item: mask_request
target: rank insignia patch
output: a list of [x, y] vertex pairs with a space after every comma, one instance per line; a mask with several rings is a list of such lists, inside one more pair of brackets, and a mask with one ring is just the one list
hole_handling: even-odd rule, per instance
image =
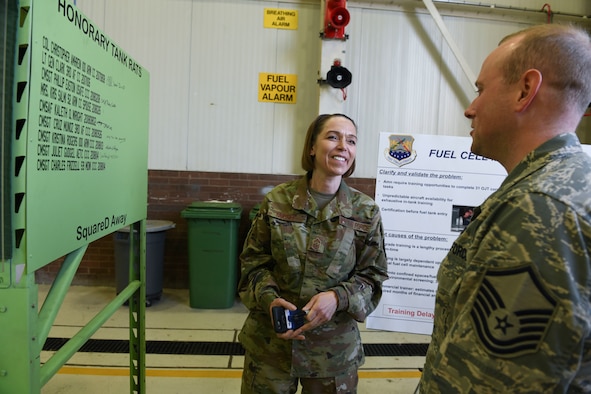
[[491, 353], [499, 357], [513, 357], [537, 351], [539, 345], [542, 341], [556, 308], [556, 301], [539, 280], [531, 266], [523, 266], [514, 269], [490, 270], [486, 273], [471, 311], [471, 318], [474, 329], [483, 346]]
[[327, 242], [327, 240], [323, 237], [319, 236], [315, 236], [311, 241], [310, 246], [309, 244], [308, 250], [313, 252], [320, 253], [324, 253]]

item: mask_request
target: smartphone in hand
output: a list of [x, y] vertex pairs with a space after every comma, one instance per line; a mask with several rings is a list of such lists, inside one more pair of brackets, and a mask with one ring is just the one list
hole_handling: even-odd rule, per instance
[[284, 333], [289, 330], [294, 330], [304, 325], [305, 321], [306, 312], [300, 309], [294, 311], [286, 309], [280, 306], [274, 306], [272, 310], [273, 323], [275, 332], [280, 333]]

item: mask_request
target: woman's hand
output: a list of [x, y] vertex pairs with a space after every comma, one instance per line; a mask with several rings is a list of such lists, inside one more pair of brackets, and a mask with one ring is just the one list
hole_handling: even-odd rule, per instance
[[326, 292], [319, 293], [312, 297], [308, 303], [302, 309], [308, 313], [306, 317], [309, 322], [301, 327], [302, 331], [310, 330], [319, 326], [331, 320], [338, 306], [338, 301], [336, 293], [333, 291], [328, 291]]
[[[269, 313], [271, 317], [271, 323], [273, 326], [273, 319], [272, 308], [276, 306], [280, 306], [286, 309], [294, 311], [298, 308], [295, 305], [282, 298], [277, 298], [273, 300], [270, 306]], [[302, 332], [304, 326], [294, 330], [289, 330], [284, 333], [276, 333], [277, 337], [288, 340], [292, 339], [297, 340], [304, 340], [305, 338]]]
[[[332, 291], [327, 291], [315, 295], [310, 300], [302, 309], [307, 313], [306, 318], [309, 321], [301, 327], [295, 330], [289, 330], [282, 334], [277, 333], [277, 337], [284, 339], [305, 340], [304, 332], [315, 328], [331, 320], [338, 306], [338, 301], [336, 293]], [[272, 308], [275, 306], [280, 306], [286, 309], [294, 311], [298, 308], [293, 304], [282, 298], [277, 298], [271, 303], [269, 312], [272, 320]]]

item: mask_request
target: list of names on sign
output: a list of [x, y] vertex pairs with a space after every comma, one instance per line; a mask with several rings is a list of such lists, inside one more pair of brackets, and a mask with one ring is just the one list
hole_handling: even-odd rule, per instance
[[109, 141], [113, 139], [109, 132], [112, 126], [101, 120], [106, 108], [117, 106], [101, 95], [100, 91], [107, 85], [113, 86], [112, 78], [107, 76], [103, 72], [47, 37], [43, 35], [41, 64], [41, 79], [39, 101], [39, 110], [37, 138], [37, 171], [102, 171], [107, 168], [108, 160], [117, 158], [117, 143], [122, 141]]
[[[147, 217], [147, 160], [149, 121], [150, 79], [149, 72], [145, 69], [68, 0], [34, 1], [34, 10], [26, 15], [32, 17], [31, 26], [18, 30], [18, 43], [27, 43], [27, 51], [21, 51], [23, 68], [19, 69], [19, 83], [28, 83], [21, 105], [15, 111], [22, 127], [18, 150], [26, 167], [24, 211], [25, 240], [27, 247], [27, 270], [33, 271], [60, 257], [123, 227]], [[55, 223], [60, 223], [60, 231], [55, 231]]]

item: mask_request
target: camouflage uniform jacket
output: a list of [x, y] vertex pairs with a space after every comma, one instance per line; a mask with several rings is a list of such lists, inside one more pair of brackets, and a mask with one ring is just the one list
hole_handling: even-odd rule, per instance
[[[306, 176], [278, 186], [266, 195], [252, 224], [241, 254], [241, 276], [239, 291], [242, 301], [250, 311], [240, 334], [240, 340], [246, 350], [273, 363], [283, 360], [290, 360], [292, 377], [332, 377], [364, 363], [364, 357], [357, 322], [362, 321], [375, 309], [382, 295], [382, 283], [388, 276], [380, 209], [371, 198], [342, 182], [337, 194], [323, 210], [319, 211], [309, 191]], [[338, 299], [337, 311], [330, 321], [315, 329], [305, 333], [306, 341], [278, 339], [272, 327], [269, 311], [271, 301], [280, 296], [301, 309], [315, 294], [329, 290], [335, 291]]]
[[591, 159], [582, 150], [575, 134], [565, 134], [548, 141], [526, 156], [508, 176], [499, 188], [476, 210], [474, 219], [454, 243], [439, 269], [433, 333], [420, 386], [421, 393], [591, 393], [591, 387]]

